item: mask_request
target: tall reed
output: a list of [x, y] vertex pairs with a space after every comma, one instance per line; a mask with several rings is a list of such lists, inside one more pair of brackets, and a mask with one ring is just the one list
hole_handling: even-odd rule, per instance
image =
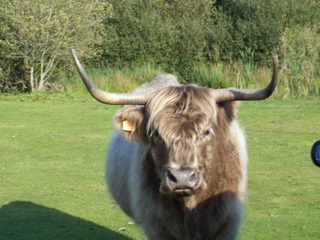
[[[95, 82], [97, 86], [106, 91], [115, 92], [129, 92], [141, 84], [150, 81], [157, 75], [164, 72], [159, 68], [155, 67], [149, 64], [145, 64], [147, 65], [136, 67], [127, 67], [119, 69], [118, 68], [90, 69], [86, 70], [91, 79]], [[73, 79], [67, 79], [61, 80], [59, 84], [63, 86], [61, 90], [68, 92], [85, 92], [86, 90], [84, 86], [78, 76], [75, 72]]]
[[286, 86], [286, 92], [289, 96], [302, 97], [310, 97], [315, 96], [319, 97], [320, 89], [320, 36], [317, 29], [310, 27], [302, 27], [304, 28], [287, 29], [284, 34], [281, 40], [280, 50], [282, 55], [283, 61], [282, 67], [284, 78], [283, 80]]
[[[213, 65], [199, 64], [194, 66], [189, 75], [185, 78], [178, 78], [181, 83], [190, 83], [213, 88], [226, 88], [230, 87], [243, 88], [261, 88], [267, 86], [271, 79], [272, 71], [271, 66], [265, 66], [249, 65], [240, 61], [231, 65], [222, 63], [218, 63]], [[281, 58], [280, 66], [278, 76], [278, 85], [273, 97], [276, 98], [312, 98], [319, 97], [320, 89], [320, 83], [319, 72], [311, 61], [303, 60], [299, 65], [289, 58]], [[154, 79], [155, 76], [164, 72], [160, 69], [147, 65], [141, 68], [107, 69], [97, 69], [89, 70], [88, 74], [99, 87], [105, 91], [118, 92], [130, 92], [139, 85]], [[73, 79], [66, 81], [60, 82], [60, 85], [64, 85], [63, 90], [67, 92], [75, 92], [82, 93], [86, 92], [85, 88], [77, 75]]]

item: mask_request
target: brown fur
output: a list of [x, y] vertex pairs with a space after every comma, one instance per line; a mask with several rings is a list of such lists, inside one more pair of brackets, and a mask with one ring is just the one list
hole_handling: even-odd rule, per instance
[[[246, 153], [244, 137], [236, 122], [237, 102], [228, 102], [217, 104], [208, 89], [190, 85], [163, 88], [154, 92], [145, 107], [137, 106], [126, 106], [119, 110], [115, 117], [115, 125], [120, 128], [122, 121], [129, 121], [134, 127], [135, 131], [125, 133], [125, 139], [120, 132], [116, 132], [110, 145], [108, 157], [107, 174], [109, 190], [124, 211], [141, 224], [149, 239], [175, 239], [179, 240], [218, 239], [235, 239], [238, 233], [246, 182]], [[200, 175], [199, 181], [193, 190], [192, 195], [183, 195], [179, 196], [168, 186], [164, 173], [168, 168], [183, 169], [188, 168], [197, 169]]]

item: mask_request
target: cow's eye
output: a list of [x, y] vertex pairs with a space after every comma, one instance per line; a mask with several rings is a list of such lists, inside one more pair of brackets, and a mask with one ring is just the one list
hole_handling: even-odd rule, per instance
[[207, 129], [207, 130], [203, 132], [202, 139], [207, 138], [213, 135], [214, 135], [213, 129], [211, 128]]
[[162, 139], [158, 131], [157, 130], [153, 130], [150, 135], [151, 139], [156, 142], [163, 140]]

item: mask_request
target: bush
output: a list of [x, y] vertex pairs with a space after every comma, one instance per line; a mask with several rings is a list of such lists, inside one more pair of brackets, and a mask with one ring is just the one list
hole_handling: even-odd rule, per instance
[[227, 29], [223, 31], [229, 34], [224, 34], [224, 38], [219, 41], [219, 50], [223, 60], [227, 60], [227, 58], [240, 59], [244, 61], [251, 61], [263, 63], [271, 58], [282, 34], [282, 22], [280, 13], [282, 9], [278, 9], [276, 4], [272, 4], [272, 0], [264, 1], [238, 0], [218, 0], [215, 5], [225, 16], [226, 20], [223, 26]]
[[226, 61], [240, 59], [246, 61], [264, 62], [264, 60], [271, 58], [278, 43], [283, 29], [280, 13], [282, 9], [276, 9], [277, 5], [273, 4], [271, 0], [266, 1], [234, 0], [221, 1], [205, 0], [198, 1], [190, 0], [183, 1], [173, 0], [156, 0], [152, 1], [126, 0], [121, 1], [111, 0], [115, 13], [106, 22], [106, 29], [110, 37], [104, 46], [104, 63], [115, 65], [136, 65], [137, 62], [142, 64], [146, 62], [158, 65], [169, 71], [175, 70], [186, 76], [195, 63], [221, 60]]
[[280, 1], [278, 3], [281, 10], [282, 8], [282, 14], [281, 14], [285, 28], [292, 28], [301, 27], [308, 26], [306, 27], [312, 26], [316, 26], [319, 32], [320, 30], [320, 24], [319, 20], [320, 10], [320, 1], [316, 0], [306, 0], [302, 1], [290, 0]]
[[175, 0], [168, 1], [164, 0], [149, 1], [131, 0], [124, 0], [120, 2], [116, 0], [111, 1], [114, 8], [114, 15], [106, 23], [107, 32], [111, 37], [111, 41], [106, 44], [104, 56], [107, 62], [113, 65], [132, 65], [148, 63], [156, 64], [168, 71], [172, 71], [177, 68], [180, 72], [187, 71], [192, 66], [194, 61], [200, 61], [204, 56], [204, 50], [206, 46], [205, 38], [207, 33], [210, 28], [210, 20], [212, 12], [211, 0], [202, 0], [198, 1], [190, 0], [181, 1]]

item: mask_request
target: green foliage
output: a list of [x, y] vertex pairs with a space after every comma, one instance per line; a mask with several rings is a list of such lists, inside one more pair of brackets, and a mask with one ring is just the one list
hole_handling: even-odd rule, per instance
[[114, 14], [107, 22], [107, 32], [111, 34], [112, 38], [110, 42], [106, 45], [106, 52], [104, 56], [107, 62], [116, 65], [129, 65], [143, 63], [150, 63], [159, 65], [167, 71], [180, 70], [180, 72], [187, 71], [190, 66], [196, 61], [200, 61], [204, 55], [203, 51], [206, 46], [205, 38], [207, 33], [210, 28], [210, 18], [212, 14], [211, 4], [211, 0], [206, 0], [196, 1], [190, 0], [182, 1], [174, 0], [170, 1], [162, 0], [151, 1], [129, 0], [120, 1], [113, 0]]
[[[317, 18], [320, 14], [320, 2], [313, 0], [302, 1], [250, 0], [202, 0], [198, 1], [190, 0], [183, 1], [173, 0], [122, 0], [66, 1], [38, 0], [34, 1], [4, 0], [0, 2], [0, 89], [0, 92], [27, 92], [42, 89], [46, 82], [53, 82], [57, 90], [73, 89], [68, 82], [75, 74], [68, 47], [76, 46], [78, 55], [89, 69], [113, 68], [133, 72], [146, 66], [177, 74], [183, 82], [191, 82], [213, 87], [244, 86], [255, 86], [257, 71], [271, 65], [272, 55], [279, 54], [283, 71], [285, 92], [284, 96], [304, 97], [319, 96], [319, 61], [320, 23]], [[108, 89], [131, 89], [141, 81], [136, 81], [131, 85], [124, 87], [105, 79], [108, 84], [101, 84]], [[257, 80], [259, 84], [266, 83], [265, 78]], [[115, 78], [110, 80], [124, 82]]]
[[303, 27], [317, 26], [318, 31], [320, 26], [319, 18], [320, 10], [320, 2], [317, 0], [307, 0], [301, 1], [289, 0], [284, 1], [277, 1], [277, 3], [282, 12], [281, 17], [283, 20], [285, 28], [290, 28], [294, 29], [298, 26]]
[[140, 62], [150, 62], [161, 65], [165, 69], [170, 71], [177, 70], [181, 75], [188, 76], [188, 72], [194, 64], [199, 62], [236, 59], [260, 61], [270, 57], [278, 42], [281, 35], [282, 25], [281, 19], [277, 15], [276, 6], [270, 1], [250, 1], [246, 0], [238, 1], [214, 1], [210, 0], [194, 1], [190, 0], [181, 2], [176, 0], [170, 1], [163, 0], [151, 1], [126, 0], [121, 2], [111, 1], [114, 7], [114, 15], [107, 22], [107, 31], [111, 34], [112, 38], [106, 48], [105, 59], [112, 64], [130, 64]]
[[220, 40], [220, 54], [222, 59], [226, 60], [231, 57], [235, 59], [240, 59], [244, 61], [265, 62], [265, 60], [269, 60], [275, 52], [274, 50], [282, 33], [282, 22], [280, 16], [278, 16], [279, 11], [277, 9], [278, 7], [270, 0], [266, 1], [238, 0], [221, 0], [216, 3], [217, 8], [227, 16], [227, 22], [226, 27], [228, 34], [225, 38]]

